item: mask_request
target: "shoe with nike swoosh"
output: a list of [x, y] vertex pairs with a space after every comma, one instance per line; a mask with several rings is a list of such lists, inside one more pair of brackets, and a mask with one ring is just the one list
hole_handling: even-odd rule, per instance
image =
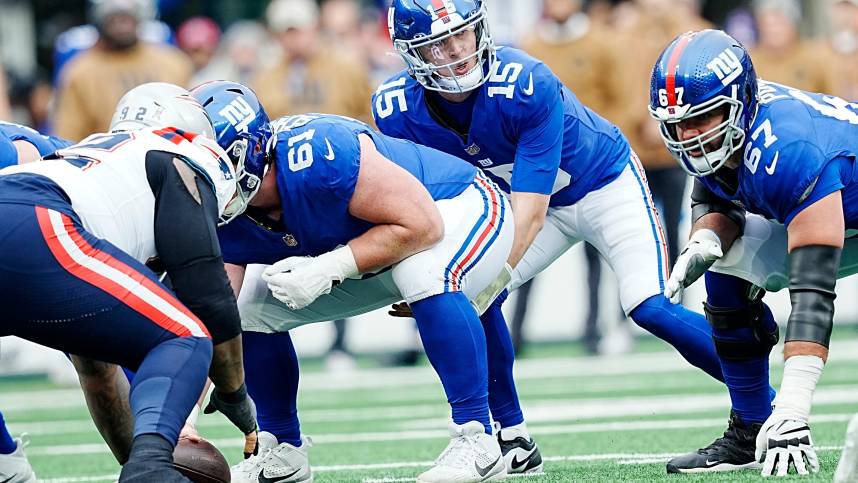
[[731, 411], [728, 427], [723, 436], [717, 439], [708, 446], [691, 453], [674, 458], [668, 462], [666, 468], [668, 473], [692, 473], [732, 471], [746, 469], [761, 469], [761, 464], [755, 460], [756, 437], [763, 423], [745, 425], [735, 413]]
[[525, 432], [515, 427], [505, 428], [500, 428], [499, 424], [495, 422], [495, 431], [505, 462], [508, 474], [536, 474], [543, 473], [543, 461], [538, 447], [533, 439]]
[[471, 421], [462, 425], [451, 423], [449, 428], [451, 441], [438, 458], [435, 465], [418, 477], [417, 483], [474, 483], [488, 481], [497, 481], [505, 478], [507, 474], [500, 447], [496, 439], [485, 432], [483, 424], [477, 421]]
[[25, 433], [21, 437], [14, 440], [17, 444], [17, 448], [13, 453], [7, 454], [0, 454], [0, 482], [5, 483], [35, 483], [37, 480], [32, 468], [24, 453], [24, 449], [29, 443], [29, 438]]
[[313, 483], [313, 477], [308, 458], [308, 448], [312, 446], [312, 441], [307, 436], [302, 436], [302, 445], [298, 447], [285, 443], [279, 443], [273, 434], [266, 432], [260, 432], [258, 437], [259, 447], [259, 453], [231, 467], [231, 482], [236, 483]]

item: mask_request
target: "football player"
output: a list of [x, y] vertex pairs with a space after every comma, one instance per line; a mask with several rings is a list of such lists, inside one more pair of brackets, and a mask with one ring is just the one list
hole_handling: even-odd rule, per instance
[[[47, 155], [56, 150], [67, 146], [71, 143], [55, 137], [44, 135], [29, 127], [12, 123], [0, 122], [0, 168], [37, 161], [41, 156]], [[35, 475], [23, 451], [26, 442], [20, 438], [13, 438], [8, 431], [2, 413], [0, 413], [0, 481], [12, 483], [28, 483], [37, 481]]]
[[[510, 195], [515, 219], [515, 240], [506, 267], [479, 299], [484, 325], [506, 332], [498, 294], [507, 287], [514, 289], [540, 272], [579, 240], [589, 241], [609, 261], [619, 280], [622, 308], [636, 323], [673, 345], [688, 361], [719, 380], [723, 378], [711, 338], [711, 330], [703, 316], [672, 304], [662, 295], [668, 269], [664, 238], [642, 167], [620, 130], [582, 104], [543, 63], [514, 48], [494, 46], [483, 0], [394, 0], [389, 12], [389, 28], [394, 47], [408, 67], [378, 88], [372, 102], [377, 127], [385, 134], [417, 142], [463, 158], [480, 169]], [[503, 428], [498, 435], [502, 444], [520, 434], [507, 430], [523, 420], [512, 389], [512, 348], [489, 339], [489, 365], [493, 415]], [[509, 410], [494, 412], [495, 404]]]
[[[852, 175], [858, 148], [858, 105], [824, 94], [812, 93], [758, 79], [748, 52], [740, 43], [720, 30], [705, 30], [681, 35], [668, 45], [654, 66], [649, 111], [660, 122], [663, 141], [679, 163], [694, 179], [692, 236], [677, 261], [668, 284], [667, 296], [675, 296], [705, 272], [707, 295], [705, 311], [713, 327], [715, 342], [731, 397], [733, 411], [727, 432], [710, 446], [670, 461], [668, 470], [692, 472], [762, 466], [762, 474], [784, 476], [793, 465], [799, 474], [819, 471], [808, 422], [812, 395], [828, 356], [837, 278], [858, 271], [858, 248], [850, 232], [858, 226], [858, 187]], [[788, 321], [784, 349], [784, 371], [779, 393], [771, 410], [767, 396], [769, 352], [779, 336], [770, 310], [761, 301], [763, 290], [774, 291], [789, 287], [792, 308]]]
[[[187, 416], [199, 395], [211, 363], [211, 376], [216, 386], [211, 402], [246, 434], [255, 434], [255, 414], [243, 382], [239, 317], [222, 263], [215, 233], [218, 215], [235, 207], [231, 202], [235, 191], [234, 171], [226, 155], [213, 140], [211, 121], [186, 90], [169, 84], [149, 84], [134, 89], [122, 99], [137, 110], [114, 123], [112, 133], [91, 135], [79, 144], [57, 151], [41, 162], [9, 167], [0, 172], [0, 210], [4, 215], [0, 245], [0, 301], [6, 312], [3, 335], [14, 335], [90, 359], [116, 363], [136, 370], [129, 398], [134, 417], [133, 442], [120, 481], [188, 481], [171, 467], [173, 448]], [[160, 283], [142, 263], [157, 257], [170, 275], [176, 295]], [[212, 364], [212, 339], [220, 348]]]
[[[452, 409], [451, 441], [432, 468], [419, 476], [420, 482], [476, 482], [501, 478], [507, 473], [500, 447], [490, 428], [485, 334], [470, 301], [496, 276], [508, 254], [514, 233], [508, 204], [496, 185], [472, 167], [453, 156], [380, 134], [361, 122], [340, 116], [313, 114], [280, 118], [266, 130], [263, 110], [252, 90], [234, 83], [213, 82], [192, 90], [213, 119], [220, 144], [233, 156], [239, 155], [237, 177], [241, 197], [250, 201], [247, 212], [218, 231], [233, 286], [240, 291], [248, 385], [259, 406], [260, 449], [269, 449], [233, 468], [232, 482], [256, 482], [264, 478], [298, 482], [312, 479], [295, 407], [298, 378], [297, 360], [287, 330], [301, 324], [363, 313], [403, 299], [410, 303], [429, 359], [439, 376]], [[263, 273], [244, 271], [247, 264], [268, 264]]]

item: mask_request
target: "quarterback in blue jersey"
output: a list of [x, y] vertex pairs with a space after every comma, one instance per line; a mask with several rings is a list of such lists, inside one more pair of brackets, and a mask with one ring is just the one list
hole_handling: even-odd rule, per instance
[[[858, 105], [833, 96], [807, 92], [758, 79], [749, 54], [740, 43], [721, 31], [707, 30], [680, 35], [664, 50], [653, 71], [650, 112], [660, 123], [665, 144], [683, 168], [694, 177], [692, 237], [674, 266], [667, 294], [676, 295], [705, 272], [707, 292], [706, 313], [714, 329], [716, 343], [734, 409], [726, 436], [700, 451], [673, 460], [667, 467], [679, 471], [704, 471], [716, 461], [736, 467], [762, 467], [762, 475], [786, 475], [792, 465], [800, 475], [819, 470], [808, 424], [812, 395], [828, 355], [837, 278], [858, 272], [858, 246], [850, 235], [858, 225], [858, 188], [853, 171], [858, 149]], [[771, 410], [765, 393], [768, 385], [768, 355], [778, 333], [770, 311], [761, 301], [763, 290], [776, 291], [788, 286], [792, 305], [784, 345], [785, 367], [780, 391]], [[852, 468], [840, 468], [855, 479], [855, 453], [848, 459], [845, 451], [842, 461], [851, 461]]]
[[[408, 67], [377, 88], [372, 104], [376, 122], [382, 133], [420, 143], [463, 158], [480, 169], [510, 194], [515, 220], [515, 241], [506, 266], [480, 300], [484, 325], [506, 330], [499, 303], [488, 305], [506, 287], [514, 289], [540, 272], [577, 242], [584, 239], [600, 250], [619, 278], [622, 307], [639, 325], [672, 344], [687, 360], [717, 379], [723, 378], [705, 317], [669, 303], [662, 295], [668, 266], [662, 231], [641, 166], [624, 136], [616, 127], [580, 103], [543, 63], [514, 48], [495, 46], [489, 31], [483, 0], [394, 0], [389, 13], [389, 27], [394, 47]], [[489, 347], [490, 393], [504, 394], [503, 386], [511, 383], [504, 360], [494, 360], [495, 355], [503, 357], [503, 349]], [[504, 428], [520, 421], [498, 419]]]
[[[238, 159], [237, 179], [248, 211], [219, 228], [219, 238], [234, 288], [239, 295], [243, 323], [248, 387], [258, 407], [261, 452], [232, 468], [232, 481], [242, 483], [276, 478], [280, 481], [309, 481], [312, 476], [295, 406], [298, 381], [297, 361], [288, 330], [298, 325], [363, 313], [404, 299], [411, 305], [428, 358], [439, 375], [452, 409], [451, 442], [433, 467], [419, 476], [420, 482], [485, 481], [503, 477], [507, 472], [501, 449], [490, 427], [486, 336], [472, 302], [502, 268], [512, 243], [513, 229], [508, 203], [497, 186], [475, 168], [450, 155], [378, 133], [362, 122], [339, 116], [317, 114], [283, 117], [267, 125], [264, 110], [251, 90], [239, 84], [220, 81], [200, 85], [192, 92], [213, 118], [220, 145]], [[248, 264], [269, 264], [261, 274]], [[542, 462], [533, 460], [534, 470]]]

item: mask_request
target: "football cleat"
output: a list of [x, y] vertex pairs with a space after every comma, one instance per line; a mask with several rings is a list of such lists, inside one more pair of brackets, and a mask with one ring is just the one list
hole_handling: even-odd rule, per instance
[[451, 441], [438, 458], [435, 465], [418, 477], [417, 483], [471, 483], [501, 480], [507, 475], [506, 468], [498, 441], [490, 435], [485, 433], [483, 424], [477, 421], [471, 421], [463, 425], [458, 425], [451, 423], [449, 428]]
[[17, 448], [12, 454], [0, 454], [0, 482], [17, 483], [35, 483], [37, 480], [31, 466], [24, 453], [24, 449], [29, 443], [29, 437], [25, 434], [20, 438], [16, 438]]
[[313, 477], [308, 458], [308, 448], [312, 446], [312, 439], [302, 435], [302, 445], [298, 447], [285, 443], [279, 443], [273, 434], [266, 432], [260, 432], [258, 436], [259, 450], [257, 454], [237, 464], [231, 468], [231, 482], [236, 483], [313, 483]]
[[524, 431], [515, 427], [505, 428], [500, 428], [499, 424], [495, 422], [495, 430], [500, 448], [504, 458], [506, 468], [508, 474], [538, 474], [543, 472], [543, 464], [541, 455], [538, 447], [532, 438]]
[[761, 469], [761, 464], [755, 460], [756, 437], [762, 425], [760, 422], [746, 426], [735, 413], [731, 411], [727, 429], [722, 437], [717, 439], [709, 445], [694, 452], [671, 459], [667, 464], [666, 468], [668, 473], [688, 473], [732, 471], [746, 469]]

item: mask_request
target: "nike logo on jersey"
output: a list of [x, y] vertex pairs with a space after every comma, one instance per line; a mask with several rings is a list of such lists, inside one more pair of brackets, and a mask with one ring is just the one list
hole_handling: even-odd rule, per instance
[[325, 138], [325, 142], [327, 146], [328, 152], [324, 157], [328, 160], [332, 162], [335, 158], [335, 153], [334, 153], [331, 145], [327, 138]]
[[265, 476], [265, 470], [261, 471], [258, 477], [258, 483], [272, 483], [285, 482], [300, 471], [301, 469], [299, 468], [290, 473], [286, 475], [275, 477], [273, 478]]
[[485, 477], [488, 473], [497, 463], [500, 459], [499, 455], [493, 462], [488, 465], [484, 467], [480, 467], [479, 463], [475, 461], [475, 467], [477, 472], [481, 477]]
[[530, 73], [529, 78], [529, 84], [527, 88], [523, 88], [522, 90], [523, 94], [527, 96], [531, 96], [532, 95], [534, 91], [533, 79], [533, 75], [534, 74]]
[[765, 167], [766, 172], [770, 175], [773, 175], [776, 169], [776, 168], [778, 161], [779, 155], [779, 151], [776, 151], [776, 153], [771, 164]]

